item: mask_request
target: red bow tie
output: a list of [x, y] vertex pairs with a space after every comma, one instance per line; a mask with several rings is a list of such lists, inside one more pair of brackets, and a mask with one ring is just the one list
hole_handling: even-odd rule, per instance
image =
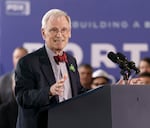
[[57, 64], [59, 64], [59, 62], [68, 62], [66, 53], [64, 52], [63, 51], [63, 55], [59, 56], [61, 55], [54, 56], [54, 59]]

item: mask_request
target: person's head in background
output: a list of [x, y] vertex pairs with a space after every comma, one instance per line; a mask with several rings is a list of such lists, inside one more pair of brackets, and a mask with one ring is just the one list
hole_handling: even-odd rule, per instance
[[150, 57], [146, 57], [142, 59], [141, 59], [139, 63], [139, 66], [140, 74], [144, 72], [149, 72], [150, 74]]
[[105, 71], [101, 69], [97, 69], [99, 70], [94, 71], [92, 75], [93, 81], [91, 85], [91, 88], [94, 89], [101, 86], [107, 85], [111, 85], [115, 83], [116, 82], [115, 78], [111, 75], [109, 74]]
[[138, 77], [140, 78], [140, 80], [138, 84], [139, 85], [150, 85], [150, 72], [142, 72], [144, 73], [140, 73]]
[[15, 69], [18, 62], [20, 58], [28, 54], [28, 53], [27, 49], [26, 49], [22, 47], [18, 47], [14, 49], [13, 54], [12, 56], [14, 69]]
[[86, 64], [81, 64], [78, 69], [80, 77], [80, 81], [82, 86], [87, 89], [90, 89], [92, 81], [92, 77], [93, 69], [91, 66], [92, 65]]
[[42, 21], [41, 31], [43, 39], [44, 41], [45, 39], [46, 46], [50, 49], [56, 54], [61, 54], [62, 52], [62, 51], [68, 43], [69, 38], [71, 38], [71, 20], [67, 13], [61, 10], [57, 9], [53, 9], [49, 11], [43, 16]]

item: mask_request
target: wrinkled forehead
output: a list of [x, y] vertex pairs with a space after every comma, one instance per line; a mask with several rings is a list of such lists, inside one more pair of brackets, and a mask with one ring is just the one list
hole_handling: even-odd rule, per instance
[[49, 17], [49, 18], [46, 24], [49, 26], [55, 26], [56, 27], [61, 26], [65, 27], [70, 28], [70, 25], [66, 17], [67, 16], [63, 16], [59, 15], [57, 17], [53, 16]]
[[58, 14], [54, 14], [56, 15], [51, 15], [49, 18], [49, 20], [53, 21], [56, 20], [63, 19], [67, 21], [69, 24], [69, 18], [67, 16]]

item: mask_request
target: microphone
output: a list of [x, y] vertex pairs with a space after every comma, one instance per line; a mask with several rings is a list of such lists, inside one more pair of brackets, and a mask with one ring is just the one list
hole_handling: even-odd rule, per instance
[[126, 80], [128, 80], [130, 75], [131, 75], [131, 70], [128, 66], [128, 63], [126, 62], [128, 62], [125, 58], [125, 56], [119, 53], [116, 54], [112, 52], [109, 52], [107, 56], [108, 56], [109, 59], [113, 62], [118, 64], [121, 70], [120, 72], [122, 76], [123, 74], [123, 79]]
[[109, 52], [107, 56], [112, 62], [117, 63], [118, 63], [118, 59], [116, 54], [112, 52]]
[[136, 67], [134, 62], [132, 61], [128, 62], [128, 64], [129, 68], [134, 70], [136, 73], [136, 74], [140, 73], [140, 70]]
[[126, 56], [119, 52], [118, 51], [117, 55], [119, 58], [120, 59], [126, 63], [128, 63], [128, 61], [126, 57]]
[[135, 62], [131, 61], [128, 61], [126, 57], [126, 56], [119, 52], [117, 54], [118, 56], [122, 61], [126, 62], [129, 68], [134, 70], [136, 73], [137, 74], [141, 71], [135, 66]]
[[127, 61], [124, 60], [124, 56], [121, 55], [117, 56], [119, 55], [112, 52], [109, 52], [107, 56], [108, 56], [109, 59], [113, 62], [118, 64], [121, 69], [126, 70], [130, 72], [130, 69], [127, 64]]

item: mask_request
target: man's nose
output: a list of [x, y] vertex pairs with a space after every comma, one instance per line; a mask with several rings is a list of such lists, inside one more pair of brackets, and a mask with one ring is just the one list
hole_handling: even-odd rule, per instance
[[59, 30], [56, 34], [56, 36], [62, 36], [62, 32], [60, 31]]

